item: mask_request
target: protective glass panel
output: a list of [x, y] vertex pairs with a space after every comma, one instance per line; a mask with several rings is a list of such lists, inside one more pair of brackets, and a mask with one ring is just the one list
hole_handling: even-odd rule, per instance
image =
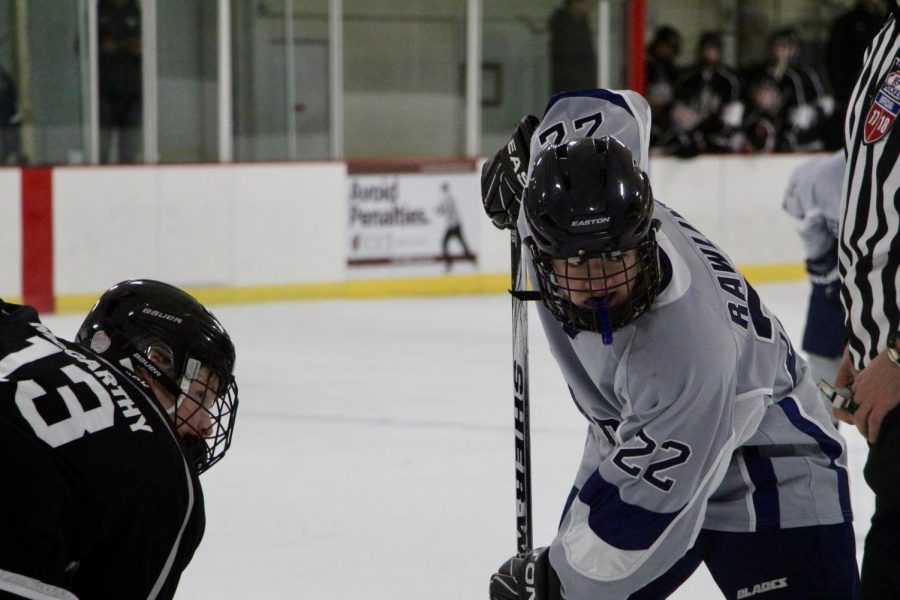
[[235, 157], [240, 160], [324, 159], [330, 156], [329, 52], [328, 0], [264, 0], [259, 2], [238, 2], [233, 9], [233, 28], [235, 88], [234, 106], [235, 136]]
[[466, 0], [344, 0], [344, 23], [345, 157], [439, 156], [464, 154], [466, 29]]
[[330, 70], [328, 0], [293, 0], [293, 60], [288, 69], [288, 79], [293, 84], [293, 95], [288, 98], [286, 110], [289, 118], [288, 158], [307, 159], [326, 159], [331, 157]]
[[0, 0], [0, 165], [18, 164], [22, 159], [21, 150], [21, 112], [19, 100], [18, 78], [13, 76], [16, 59], [15, 47], [16, 43], [15, 15], [13, 0]]
[[142, 28], [141, 3], [137, 0], [97, 0], [97, 13], [98, 83], [100, 163], [137, 163], [143, 160], [143, 121]]
[[218, 160], [218, 70], [217, 53], [218, 13], [216, 0], [193, 0], [189, 2], [173, 2], [163, 1], [157, 3], [158, 101], [158, 149], [160, 162], [210, 162]]
[[55, 0], [0, 0], [0, 164], [26, 163], [39, 164], [82, 163], [86, 158], [87, 49], [85, 44], [87, 27], [86, 2], [59, 2]]
[[[507, 141], [514, 126], [525, 114], [541, 115], [551, 93], [567, 90], [598, 87], [601, 68], [598, 57], [608, 65], [609, 86], [615, 89], [622, 87], [624, 80], [623, 68], [625, 19], [622, 0], [576, 0], [568, 2], [553, 0], [522, 2], [514, 0], [485, 0], [483, 6], [482, 121], [482, 153], [490, 154]], [[602, 56], [598, 44], [598, 24], [601, 18], [601, 4], [609, 25], [610, 37], [603, 42], [608, 56]]]

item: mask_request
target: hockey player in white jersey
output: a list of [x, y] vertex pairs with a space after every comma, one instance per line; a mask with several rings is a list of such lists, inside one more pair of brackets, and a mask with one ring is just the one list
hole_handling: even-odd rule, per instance
[[796, 220], [796, 226], [806, 252], [806, 268], [811, 284], [807, 316], [801, 347], [806, 352], [809, 369], [814, 382], [824, 379], [830, 383], [834, 381], [848, 336], [840, 294], [841, 283], [838, 268], [838, 244], [841, 192], [846, 162], [843, 149], [823, 157], [818, 157], [805, 162], [794, 170], [782, 201], [782, 208]]
[[[485, 167], [482, 178], [484, 207], [496, 225], [515, 224], [521, 234], [532, 285], [540, 294], [539, 315], [552, 352], [566, 380], [574, 402], [589, 423], [584, 453], [557, 535], [549, 546], [509, 559], [490, 580], [491, 600], [604, 600], [666, 598], [704, 561], [726, 598], [852, 599], [858, 582], [844, 443], [834, 427], [803, 362], [778, 322], [724, 252], [677, 213], [654, 199], [646, 170], [649, 109], [638, 93], [597, 90], [555, 95], [535, 131], [533, 118], [522, 121], [513, 139]], [[516, 163], [530, 158], [527, 179], [516, 179]]]

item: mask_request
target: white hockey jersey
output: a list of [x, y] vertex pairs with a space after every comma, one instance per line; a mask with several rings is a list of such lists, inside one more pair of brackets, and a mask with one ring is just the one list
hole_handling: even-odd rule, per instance
[[838, 276], [837, 270], [836, 243], [839, 233], [840, 207], [842, 186], [846, 162], [843, 149], [824, 157], [817, 157], [802, 164], [793, 172], [783, 199], [782, 206], [785, 211], [797, 220], [797, 229], [803, 242], [807, 259], [815, 261], [821, 259], [823, 255], [834, 253], [834, 278]]
[[[725, 253], [679, 215], [657, 201], [654, 215], [663, 223], [657, 235], [663, 275], [662, 287], [650, 311], [614, 333], [612, 345], [603, 345], [600, 334], [568, 331], [541, 305], [538, 310], [552, 352], [568, 384], [572, 398], [589, 423], [583, 456], [559, 532], [551, 545], [550, 558], [567, 600], [622, 599], [664, 573], [693, 545], [700, 528], [744, 532], [840, 523], [851, 519], [845, 444], [833, 426], [802, 359], [797, 355], [777, 318], [771, 314]], [[649, 108], [637, 93], [598, 90], [554, 96], [532, 141], [532, 158], [543, 145], [585, 136], [614, 135], [630, 147], [646, 171]], [[530, 234], [521, 213], [518, 225], [526, 243]]]

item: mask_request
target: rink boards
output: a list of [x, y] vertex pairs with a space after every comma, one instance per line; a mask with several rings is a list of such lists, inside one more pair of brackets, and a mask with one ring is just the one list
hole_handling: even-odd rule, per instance
[[[430, 295], [503, 291], [508, 283], [508, 236], [480, 217], [479, 180], [480, 162], [473, 161], [405, 161], [400, 169], [387, 164], [361, 169], [358, 164], [337, 162], [18, 168], [0, 168], [0, 297], [28, 301], [45, 310], [84, 310], [110, 283], [133, 277], [159, 278], [194, 291], [204, 301], [214, 303], [313, 298]], [[802, 247], [793, 222], [781, 209], [781, 199], [791, 171], [812, 155], [753, 156], [713, 156], [690, 159], [652, 158], [650, 178], [656, 197], [678, 211], [731, 255], [752, 280], [766, 281], [802, 278]], [[402, 259], [385, 269], [355, 270], [352, 256], [358, 233], [350, 230], [354, 183], [375, 176], [408, 191], [400, 201], [436, 217], [447, 190], [441, 174], [451, 185], [473, 256], [444, 268], [439, 256], [429, 266]], [[419, 243], [433, 248], [443, 233], [435, 228], [405, 234], [403, 245]]]

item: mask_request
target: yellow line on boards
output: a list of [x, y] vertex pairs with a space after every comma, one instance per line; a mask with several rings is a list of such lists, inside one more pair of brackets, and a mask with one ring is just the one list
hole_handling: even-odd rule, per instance
[[[507, 292], [510, 282], [510, 274], [471, 274], [424, 277], [353, 280], [341, 282], [260, 286], [184, 288], [201, 302], [208, 305], [227, 304], [241, 304], [282, 301], [331, 299], [355, 299], [495, 293]], [[799, 280], [806, 276], [803, 264], [773, 264], [769, 265], [746, 265], [739, 269], [754, 284]], [[94, 294], [79, 294], [56, 296], [57, 313], [88, 312], [102, 292]]]
[[[509, 275], [485, 274], [424, 277], [356, 280], [342, 282], [231, 287], [205, 287], [201, 288], [186, 286], [186, 290], [204, 304], [236, 304], [281, 301], [345, 298], [353, 299], [413, 296], [440, 296], [444, 295], [492, 293], [506, 291], [509, 286]], [[85, 312], [91, 308], [102, 292], [94, 294], [81, 294], [61, 295], [56, 297], [56, 308], [58, 313]]]
[[762, 264], [738, 266], [742, 274], [753, 284], [771, 283], [793, 281], [804, 279], [806, 276], [805, 266], [801, 263], [794, 264]]

